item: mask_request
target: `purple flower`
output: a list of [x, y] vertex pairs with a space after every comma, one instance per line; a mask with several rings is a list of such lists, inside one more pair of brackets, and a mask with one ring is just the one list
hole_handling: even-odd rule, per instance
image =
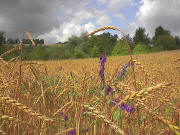
[[[124, 110], [131, 113], [132, 114], [133, 114], [135, 110], [133, 110], [135, 109], [127, 104], [123, 104], [123, 102], [119, 107]], [[116, 99], [112, 101], [111, 104], [113, 106], [114, 106], [120, 102], [120, 100]]]
[[76, 131], [76, 129], [74, 129], [70, 131], [69, 130], [68, 135], [75, 135]]
[[60, 113], [60, 116], [64, 117], [64, 120], [67, 121], [68, 120], [68, 116], [63, 113]]
[[62, 66], [60, 66], [59, 68], [60, 72], [62, 70]]
[[105, 54], [101, 56], [100, 59], [100, 63], [103, 64], [106, 62], [106, 53], [103, 53]]
[[113, 87], [112, 89], [109, 85], [106, 89], [106, 96], [109, 96], [113, 91]]
[[120, 102], [120, 100], [116, 99], [114, 101], [113, 100], [111, 104], [113, 105], [111, 106], [114, 106]]
[[127, 104], [121, 104], [119, 107], [124, 110], [126, 110], [126, 111], [131, 113], [132, 115], [134, 112], [134, 108], [130, 106]]
[[130, 62], [129, 62], [125, 64], [124, 64], [121, 69], [119, 73], [118, 72], [117, 77], [119, 77], [120, 75], [121, 79], [125, 74], [127, 67], [131, 66], [130, 65]]
[[83, 112], [87, 112], [87, 109], [85, 108], [84, 107]]
[[106, 60], [106, 53], [103, 53], [105, 54], [100, 57], [100, 61], [101, 67], [100, 65], [100, 70], [99, 74], [101, 78], [101, 80], [103, 83], [104, 84], [105, 84], [104, 71], [105, 68], [104, 68]]
[[82, 131], [85, 133], [89, 131], [89, 128], [85, 129]]

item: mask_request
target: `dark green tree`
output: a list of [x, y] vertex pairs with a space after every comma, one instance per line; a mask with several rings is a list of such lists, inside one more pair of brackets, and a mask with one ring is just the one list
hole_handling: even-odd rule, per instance
[[[108, 32], [109, 33], [105, 33], [98, 35], [94, 35], [90, 37], [86, 45], [86, 48], [89, 54], [96, 54], [94, 53], [95, 51], [97, 55], [99, 56], [103, 54], [105, 51], [107, 55], [111, 55], [113, 49], [117, 41], [118, 36], [115, 34], [116, 35], [112, 35]], [[98, 56], [93, 56], [93, 57], [97, 57]], [[94, 47], [95, 46], [97, 47]]]
[[175, 38], [176, 44], [178, 49], [180, 49], [180, 40], [179, 36], [175, 36]]
[[145, 43], [143, 44], [148, 45], [150, 42], [150, 38], [149, 38], [147, 33], [146, 35], [146, 31], [145, 28], [139, 27], [138, 30], [137, 28], [134, 36], [133, 39], [135, 45], [137, 45], [139, 43]]
[[[178, 48], [177, 46], [176, 39], [169, 33], [171, 32], [165, 29], [161, 26], [158, 26], [155, 30], [155, 34], [153, 38], [152, 37], [153, 46], [154, 44], [153, 49], [156, 50], [162, 50], [163, 47], [163, 50], [173, 50]], [[178, 43], [178, 38], [177, 41]], [[154, 49], [155, 48], [157, 49]]]
[[155, 41], [154, 44], [155, 48], [157, 46], [162, 46], [164, 50], [172, 50], [177, 49], [176, 40], [174, 39], [175, 38], [170, 35], [160, 35], [162, 36], [158, 36]]
[[153, 38], [157, 38], [159, 36], [166, 35], [170, 35], [170, 32], [162, 27], [163, 26], [158, 26], [155, 30], [155, 34]]
[[5, 44], [6, 43], [5, 32], [1, 31], [0, 34], [0, 45]]

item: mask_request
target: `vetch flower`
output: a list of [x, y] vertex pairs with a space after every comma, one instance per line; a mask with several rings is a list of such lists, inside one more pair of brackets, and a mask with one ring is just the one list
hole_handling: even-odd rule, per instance
[[110, 105], [114, 106], [120, 102], [120, 100], [116, 99], [110, 103], [112, 104]]
[[105, 84], [104, 71], [105, 68], [104, 68], [106, 60], [106, 53], [103, 53], [105, 54], [100, 57], [100, 61], [101, 67], [100, 65], [100, 70], [99, 74], [101, 78], [101, 80], [103, 83], [104, 84]]
[[119, 73], [118, 72], [117, 77], [122, 77], [120, 78], [124, 77], [127, 67], [131, 66], [130, 65], [130, 62], [129, 62], [125, 64], [124, 64], [121, 69]]
[[59, 68], [60, 71], [63, 69], [61, 65]]
[[60, 113], [60, 116], [64, 117], [64, 120], [67, 121], [68, 120], [68, 116], [63, 113]]
[[69, 130], [68, 135], [75, 135], [76, 131], [76, 129], [74, 129], [70, 131]]
[[106, 92], [106, 96], [109, 96], [113, 91], [113, 87], [112, 89], [109, 85], [106, 89], [105, 94]]
[[132, 115], [134, 112], [134, 108], [130, 106], [127, 104], [121, 104], [120, 107], [121, 109], [126, 110], [126, 111], [131, 113]]
[[[135, 110], [133, 110], [135, 109], [127, 104], [122, 103], [119, 107], [124, 110], [131, 113], [132, 114], [133, 114]], [[120, 102], [120, 100], [116, 99], [112, 101], [111, 104], [113, 106], [114, 106]]]
[[89, 131], [89, 128], [85, 129], [82, 131], [85, 133]]

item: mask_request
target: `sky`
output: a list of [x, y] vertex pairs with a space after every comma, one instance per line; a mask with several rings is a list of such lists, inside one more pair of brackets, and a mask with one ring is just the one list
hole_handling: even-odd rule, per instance
[[[79, 36], [85, 32], [91, 32], [100, 27], [108, 25], [112, 25], [119, 28], [126, 34], [134, 35], [135, 31], [138, 27], [144, 27], [151, 38], [154, 34], [156, 26], [157, 27], [160, 25], [171, 32], [172, 35], [176, 35], [180, 36], [180, 0], [0, 0], [0, 31], [6, 31], [6, 38], [18, 38], [22, 39], [22, 34], [25, 29], [30, 32], [33, 38], [38, 38], [45, 39], [45, 44], [53, 44], [59, 42], [64, 42], [68, 40], [71, 36]], [[113, 34], [115, 33], [121, 36], [119, 32], [107, 31]]]

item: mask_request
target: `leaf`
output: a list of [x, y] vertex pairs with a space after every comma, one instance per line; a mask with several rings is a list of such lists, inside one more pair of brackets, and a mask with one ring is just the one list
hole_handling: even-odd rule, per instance
[[118, 111], [114, 111], [113, 114], [113, 120], [118, 121], [119, 120], [121, 116], [120, 117], [120, 112]]
[[171, 111], [170, 106], [168, 105], [166, 105], [165, 111], [166, 115], [169, 115]]

